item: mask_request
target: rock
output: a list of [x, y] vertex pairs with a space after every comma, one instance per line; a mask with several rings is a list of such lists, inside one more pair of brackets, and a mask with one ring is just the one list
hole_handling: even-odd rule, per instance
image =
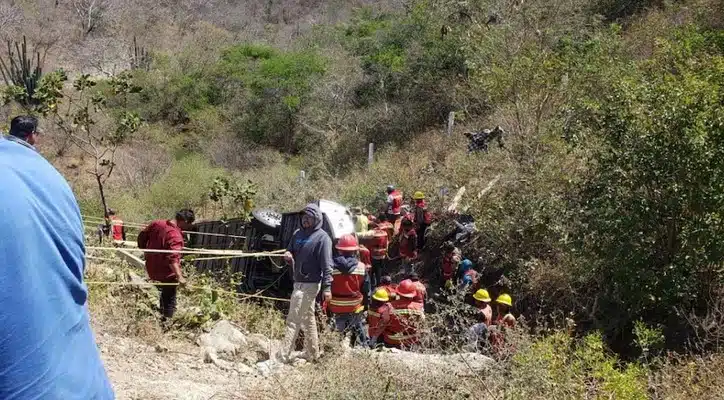
[[241, 348], [247, 346], [247, 341], [245, 335], [230, 322], [223, 320], [215, 324], [209, 333], [203, 334], [198, 337], [197, 344], [203, 349], [204, 361], [211, 362], [224, 369], [229, 369], [230, 365], [225, 362], [221, 362], [220, 356], [224, 356], [231, 358], [237, 354]]
[[249, 353], [256, 353], [256, 357], [260, 360], [265, 360], [270, 358], [279, 348], [279, 340], [272, 340], [260, 334], [252, 334], [247, 337], [247, 342], [248, 346], [247, 351]]
[[273, 360], [268, 360], [256, 364], [256, 367], [262, 377], [267, 378], [271, 376], [273, 372], [281, 366], [280, 362]]
[[244, 376], [255, 376], [259, 373], [258, 372], [257, 370], [247, 365], [242, 363], [237, 363], [234, 369], [241, 375]]
[[389, 349], [389, 351], [375, 351], [371, 352], [361, 349], [353, 349], [353, 352], [364, 352], [371, 355], [384, 363], [398, 363], [403, 365], [409, 369], [412, 373], [424, 373], [427, 369], [432, 368], [447, 371], [451, 373], [458, 373], [483, 370], [495, 362], [492, 358], [473, 352], [449, 354], [445, 355], [437, 354], [425, 354], [417, 353], [395, 349]]

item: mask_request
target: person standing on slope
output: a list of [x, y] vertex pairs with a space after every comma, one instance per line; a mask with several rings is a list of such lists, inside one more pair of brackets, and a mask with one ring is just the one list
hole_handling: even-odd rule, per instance
[[333, 261], [332, 248], [332, 241], [328, 234], [322, 229], [323, 221], [323, 215], [317, 204], [308, 204], [301, 213], [301, 228], [294, 235], [288, 245], [284, 260], [293, 268], [294, 286], [286, 322], [286, 331], [278, 357], [282, 362], [290, 362], [299, 330], [303, 329], [305, 338], [303, 358], [315, 362], [319, 357], [318, 335], [315, 316], [315, 300], [321, 288], [324, 300], [327, 304], [332, 298], [331, 290]]
[[0, 232], [0, 306], [0, 372], [0, 400], [44, 399], [83, 400], [89, 399], [104, 400], [114, 399], [114, 394], [103, 366], [90, 324], [87, 306], [88, 291], [83, 281], [85, 262], [84, 230], [79, 207], [67, 181], [34, 149], [37, 121], [34, 117], [17, 117], [11, 121], [11, 139], [0, 139], [0, 192], [0, 218], [4, 224]]
[[151, 223], [138, 235], [137, 242], [139, 248], [153, 250], [173, 250], [173, 253], [145, 252], [145, 265], [149, 279], [162, 283], [158, 286], [160, 293], [159, 307], [162, 315], [162, 321], [170, 320], [175, 314], [178, 285], [186, 283], [181, 268], [181, 255], [184, 245], [183, 231], [192, 229], [195, 218], [194, 212], [188, 209], [178, 211], [174, 220], [158, 220]]

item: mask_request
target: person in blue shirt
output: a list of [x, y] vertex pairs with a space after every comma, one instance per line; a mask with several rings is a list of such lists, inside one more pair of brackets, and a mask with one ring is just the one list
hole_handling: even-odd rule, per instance
[[85, 251], [82, 220], [77, 202], [65, 179], [33, 148], [37, 138], [37, 120], [32, 117], [16, 117], [11, 123], [10, 138], [0, 138], [0, 253], [0, 368], [0, 399], [97, 400], [114, 399], [114, 394], [103, 366], [90, 325], [87, 307], [87, 289], [83, 282], [84, 258]]

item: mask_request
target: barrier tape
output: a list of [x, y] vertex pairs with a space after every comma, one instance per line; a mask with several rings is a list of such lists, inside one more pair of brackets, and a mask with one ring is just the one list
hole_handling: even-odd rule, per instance
[[211, 290], [220, 293], [224, 293], [236, 296], [241, 300], [255, 298], [285, 302], [290, 302], [290, 299], [272, 297], [260, 295], [265, 289], [254, 294], [246, 294], [219, 289], [214, 289], [210, 287], [206, 287], [187, 285], [182, 285], [178, 283], [164, 283], [142, 282], [127, 282], [105, 281], [85, 281], [86, 285], [104, 285], [127, 286], [181, 286], [189, 289], [202, 290]]
[[[246, 237], [237, 235], [216, 233], [201, 232], [191, 231], [182, 231], [183, 233], [190, 234], [205, 236], [225, 237], [242, 239], [246, 239]], [[103, 218], [88, 216], [81, 216], [90, 224], [98, 224], [105, 223], [105, 219]], [[143, 229], [149, 224], [143, 224], [123, 221], [123, 225], [127, 227]], [[92, 229], [96, 229], [98, 226], [86, 226]]]
[[271, 252], [245, 253], [245, 252], [226, 250], [176, 250], [154, 249], [125, 248], [113, 247], [91, 246], [87, 246], [86, 250], [115, 251], [121, 250], [148, 253], [175, 254], [190, 254], [211, 255], [234, 256], [234, 258], [253, 257], [284, 257], [284, 254], [280, 253], [282, 250]]

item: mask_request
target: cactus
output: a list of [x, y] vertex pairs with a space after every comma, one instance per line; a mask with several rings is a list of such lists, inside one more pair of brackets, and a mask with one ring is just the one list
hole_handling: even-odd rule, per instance
[[33, 96], [40, 80], [42, 75], [42, 71], [40, 59], [40, 53], [36, 51], [35, 64], [32, 57], [28, 58], [27, 43], [25, 35], [21, 44], [15, 42], [13, 47], [11, 42], [7, 40], [7, 59], [0, 58], [0, 73], [7, 86], [14, 86], [23, 88], [25, 92], [15, 100], [25, 106], [33, 106], [39, 103]]
[[133, 42], [133, 47], [131, 50], [131, 69], [142, 69], [148, 71], [150, 68], [151, 62], [151, 58], [149, 54], [144, 47], [139, 47], [137, 43], [136, 37], [134, 35]]

